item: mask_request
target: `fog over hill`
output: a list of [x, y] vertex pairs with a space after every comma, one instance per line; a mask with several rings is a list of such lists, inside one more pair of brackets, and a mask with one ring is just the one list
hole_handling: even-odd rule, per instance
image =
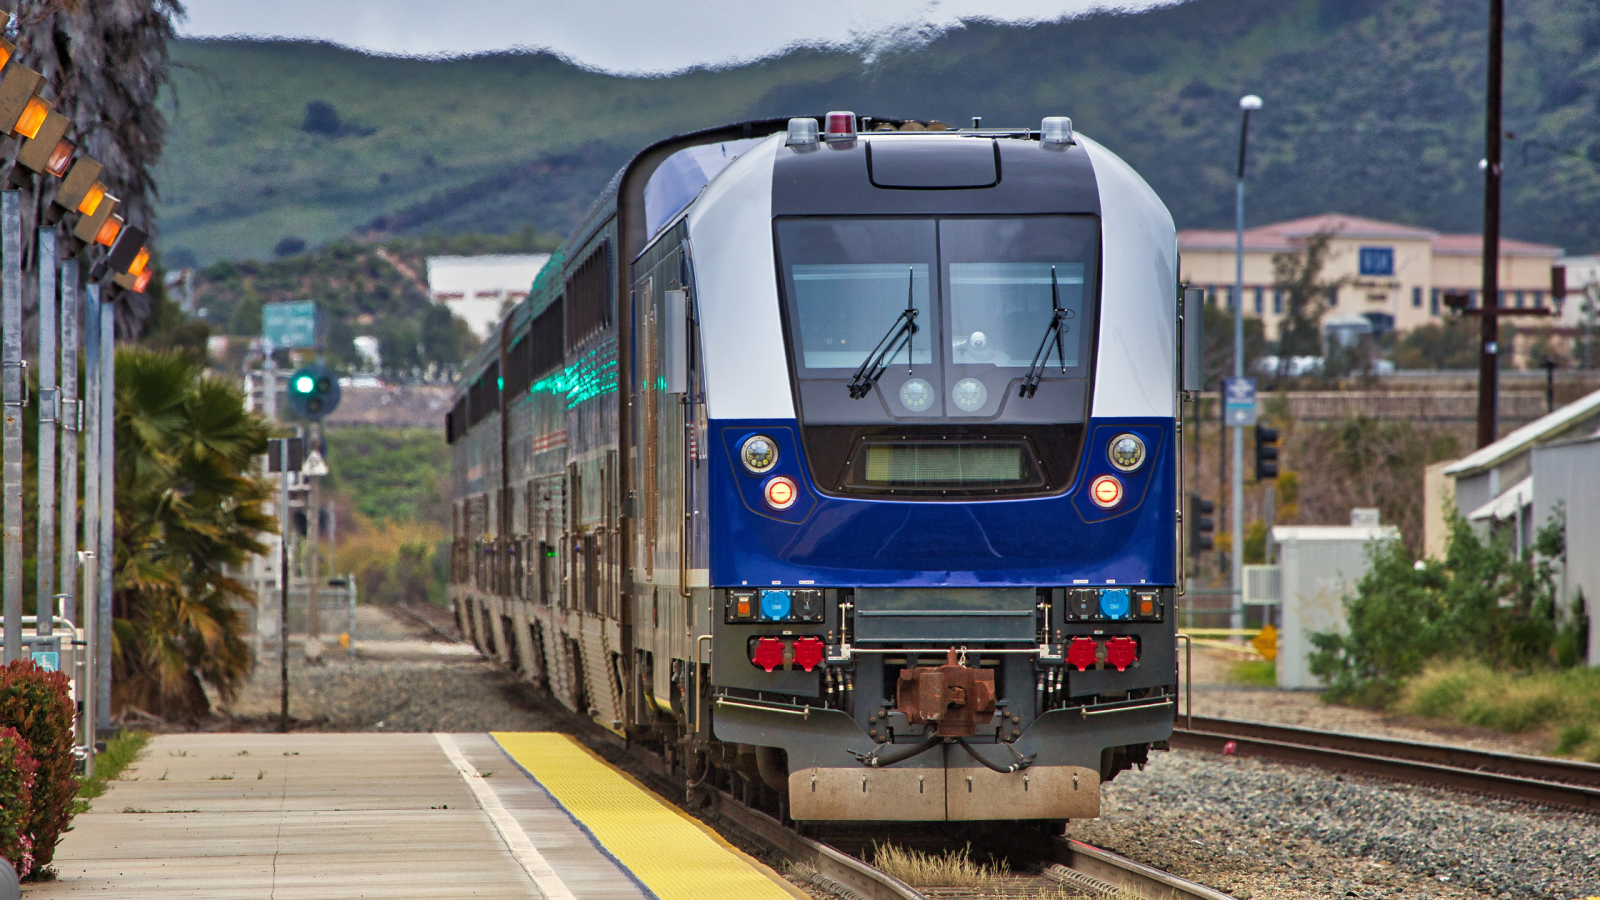
[[[1252, 120], [1249, 219], [1256, 223], [1333, 210], [1456, 231], [1479, 229], [1486, 4], [1446, 0], [1193, 0], [1140, 13], [1106, 13], [1033, 26], [976, 22], [864, 58], [847, 50], [803, 49], [754, 63], [654, 77], [627, 77], [589, 71], [547, 54], [498, 54], [445, 61], [380, 57], [306, 41], [178, 40], [171, 136], [160, 177], [162, 240], [169, 263], [269, 256], [285, 237], [318, 244], [344, 235], [568, 229], [629, 154], [655, 138], [732, 120], [851, 109], [864, 114], [1035, 126], [1043, 115], [1064, 115], [1137, 167], [1169, 204], [1181, 227], [1228, 227], [1240, 94], [1257, 92], [1267, 104]], [[1507, 25], [1505, 230], [1512, 236], [1558, 244], [1575, 253], [1600, 250], [1600, 9], [1591, 0], [1510, 0]]]

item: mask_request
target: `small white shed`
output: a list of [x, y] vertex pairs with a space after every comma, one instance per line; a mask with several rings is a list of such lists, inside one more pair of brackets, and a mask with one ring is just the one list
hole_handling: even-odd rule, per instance
[[1347, 626], [1343, 598], [1368, 570], [1371, 544], [1400, 539], [1395, 526], [1365, 525], [1361, 526], [1276, 526], [1272, 533], [1281, 570], [1282, 610], [1276, 667], [1278, 688], [1292, 689], [1321, 688], [1321, 683], [1309, 672], [1309, 657], [1313, 649], [1308, 636], [1315, 632], [1346, 632]]

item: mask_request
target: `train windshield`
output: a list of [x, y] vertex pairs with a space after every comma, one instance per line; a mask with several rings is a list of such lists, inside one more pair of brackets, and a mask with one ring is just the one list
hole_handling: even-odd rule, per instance
[[836, 386], [816, 396], [807, 388], [802, 404], [823, 419], [1011, 418], [1009, 411], [1028, 421], [1063, 421], [1067, 382], [1087, 377], [1098, 223], [1090, 216], [1047, 217], [918, 219], [788, 219], [777, 222], [795, 370], [802, 382], [832, 382]]
[[[1053, 482], [1035, 426], [1075, 424], [1085, 421], [1095, 305], [1098, 222], [1093, 216], [1030, 216], [997, 218], [784, 218], [775, 223], [790, 351], [802, 419], [814, 431], [817, 426], [888, 426], [868, 436], [858, 428], [833, 436], [845, 445], [830, 452], [859, 489], [947, 491], [961, 485], [1039, 489]], [[912, 439], [936, 432], [949, 441], [953, 427], [1001, 441], [985, 448], [949, 445], [944, 450]], [[891, 432], [902, 450], [880, 443]]]

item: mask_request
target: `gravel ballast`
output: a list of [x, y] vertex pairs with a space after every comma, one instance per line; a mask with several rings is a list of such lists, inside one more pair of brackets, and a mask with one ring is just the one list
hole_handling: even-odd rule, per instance
[[1400, 897], [1413, 898], [1584, 898], [1600, 894], [1600, 818], [1462, 794], [1256, 760], [1180, 751], [1153, 754], [1145, 771], [1126, 771], [1105, 787], [1102, 818], [1071, 823], [1068, 835], [1244, 898]]

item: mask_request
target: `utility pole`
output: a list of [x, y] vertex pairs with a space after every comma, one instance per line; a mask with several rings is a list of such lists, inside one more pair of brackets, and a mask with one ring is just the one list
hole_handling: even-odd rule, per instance
[[[36, 634], [43, 639], [52, 636], [55, 610], [55, 513], [57, 429], [61, 406], [56, 384], [57, 307], [57, 269], [55, 231], [48, 228], [39, 228], [37, 233], [38, 303], [38, 346], [39, 394], [37, 455], [38, 469], [38, 512], [36, 554]], [[38, 649], [47, 651], [51, 648], [42, 642]], [[71, 577], [64, 570], [63, 580]]]
[[[1244, 228], [1244, 184], [1248, 130], [1250, 112], [1262, 107], [1261, 97], [1248, 94], [1239, 101], [1242, 114], [1236, 183], [1236, 274], [1234, 294], [1234, 320], [1233, 375], [1236, 380], [1245, 377], [1244, 342], [1243, 232]], [[1230, 628], [1237, 630], [1244, 627], [1244, 609], [1242, 599], [1243, 577], [1243, 427], [1236, 425], [1233, 430], [1232, 461], [1230, 572], [1231, 604]]]
[[10, 662], [23, 658], [22, 627], [23, 602], [22, 591], [23, 548], [22, 541], [23, 410], [27, 401], [27, 382], [22, 354], [21, 273], [21, 213], [19, 191], [6, 190], [0, 193], [0, 346], [3, 387], [4, 422], [3, 431], [3, 561], [4, 660]]
[[1477, 422], [1477, 446], [1481, 448], [1497, 440], [1498, 343], [1498, 273], [1500, 229], [1501, 158], [1504, 0], [1489, 0], [1486, 130], [1486, 151], [1484, 161], [1484, 216], [1482, 250], [1481, 341]]

